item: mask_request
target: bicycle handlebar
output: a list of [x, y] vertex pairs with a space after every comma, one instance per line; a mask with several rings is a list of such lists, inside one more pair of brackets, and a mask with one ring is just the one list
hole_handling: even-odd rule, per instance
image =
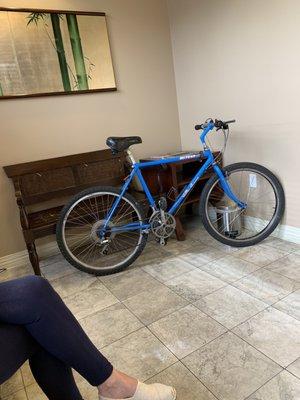
[[205, 129], [210, 123], [213, 123], [217, 130], [220, 129], [228, 129], [228, 124], [234, 123], [237, 121], [235, 120], [224, 121], [218, 120], [216, 119], [214, 122], [212, 119], [208, 119], [204, 124], [197, 125], [195, 126], [195, 130]]

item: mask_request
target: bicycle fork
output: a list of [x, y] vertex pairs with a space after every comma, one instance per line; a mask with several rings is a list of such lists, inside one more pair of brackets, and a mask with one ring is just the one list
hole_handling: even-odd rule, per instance
[[221, 186], [225, 194], [242, 209], [246, 209], [247, 208], [247, 204], [243, 202], [235, 195], [230, 186], [228, 182], [228, 181], [224, 175], [224, 174], [220, 167], [216, 164], [212, 166], [217, 176], [219, 177]]

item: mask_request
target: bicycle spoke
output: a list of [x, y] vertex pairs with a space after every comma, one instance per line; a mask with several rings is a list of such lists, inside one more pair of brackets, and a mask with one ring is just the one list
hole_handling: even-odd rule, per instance
[[[247, 204], [246, 209], [239, 209], [223, 192], [219, 196], [220, 190], [218, 180], [214, 185], [210, 191], [209, 197], [206, 204], [212, 204], [212, 207], [208, 206], [206, 212], [211, 225], [214, 230], [225, 237], [229, 235], [233, 239], [249, 239], [258, 235], [268, 226], [274, 215], [276, 208], [276, 196], [273, 187], [267, 178], [255, 171], [247, 170], [239, 170], [235, 171], [231, 171], [228, 177], [228, 183], [232, 190], [239, 199]], [[252, 174], [255, 174], [255, 180], [253, 184]], [[226, 222], [224, 219], [224, 213], [227, 213]], [[219, 204], [223, 207], [218, 211]]]
[[[122, 226], [126, 226], [128, 223], [139, 222], [140, 218], [136, 210], [129, 201], [122, 197], [110, 220], [107, 224], [107, 230], [103, 231], [104, 236], [98, 235], [111, 209], [117, 198], [117, 194], [107, 193], [100, 193], [93, 195], [87, 196], [80, 201], [78, 201], [70, 211], [64, 225], [64, 242], [69, 252], [77, 262], [93, 269], [100, 269], [111, 268], [123, 262], [131, 257], [139, 248], [141, 242], [142, 234], [140, 227], [133, 231], [122, 231]], [[113, 231], [114, 227], [121, 229], [120, 231]]]

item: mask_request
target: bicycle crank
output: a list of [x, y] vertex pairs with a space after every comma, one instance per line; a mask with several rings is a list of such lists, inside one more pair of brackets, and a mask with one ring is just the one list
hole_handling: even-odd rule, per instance
[[161, 209], [161, 210], [154, 212], [151, 217], [149, 221], [151, 229], [152, 232], [157, 239], [159, 239], [159, 243], [162, 245], [166, 245], [166, 240], [172, 235], [176, 227], [176, 222], [174, 216], [168, 213]]

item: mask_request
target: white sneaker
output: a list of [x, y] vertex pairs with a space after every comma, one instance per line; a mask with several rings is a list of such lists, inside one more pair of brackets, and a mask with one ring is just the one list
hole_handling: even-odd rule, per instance
[[[133, 397], [128, 398], [125, 400], [176, 400], [176, 393], [175, 389], [169, 386], [163, 385], [158, 383], [150, 384], [145, 384], [141, 382], [138, 382], [137, 388], [135, 393]], [[114, 400], [104, 397], [100, 396], [99, 400]], [[114, 399], [117, 400], [124, 400], [126, 399]]]

